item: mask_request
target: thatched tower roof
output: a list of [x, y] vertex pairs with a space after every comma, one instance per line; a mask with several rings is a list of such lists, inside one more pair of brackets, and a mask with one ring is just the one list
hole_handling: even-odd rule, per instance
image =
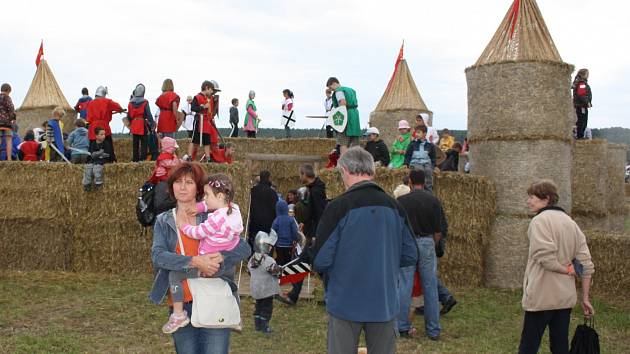
[[38, 66], [34, 78], [23, 102], [19, 110], [30, 109], [44, 107], [51, 107], [61, 106], [67, 111], [72, 111], [73, 108], [71, 107], [63, 94], [46, 60], [42, 60]]
[[398, 65], [384, 93], [374, 111], [392, 111], [405, 109], [418, 111], [418, 113], [427, 113], [431, 115], [433, 114], [427, 107], [420, 94], [412, 77], [408, 66], [406, 60], [402, 59]]
[[493, 37], [474, 66], [510, 61], [542, 61], [563, 62], [556, 48], [535, 0], [514, 0], [507, 13]]

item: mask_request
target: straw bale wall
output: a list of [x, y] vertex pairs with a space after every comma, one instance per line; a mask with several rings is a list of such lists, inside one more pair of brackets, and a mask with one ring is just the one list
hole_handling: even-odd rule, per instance
[[[19, 127], [19, 133], [22, 137], [27, 130], [33, 129], [39, 127], [41, 127], [43, 122], [51, 119], [53, 110], [56, 106], [51, 106], [47, 107], [42, 107], [21, 109], [16, 112], [16, 120]], [[64, 124], [64, 132], [69, 133], [75, 128], [74, 125], [77, 115], [73, 109], [69, 111], [66, 111], [66, 113], [62, 120]]]
[[527, 231], [530, 220], [526, 215], [518, 216], [497, 215], [492, 224], [491, 231], [486, 243], [484, 256], [486, 263], [484, 280], [487, 286], [495, 287], [516, 289], [522, 286], [522, 278], [526, 266], [528, 253], [528, 246]]
[[572, 129], [575, 121], [575, 114], [572, 108], [570, 92], [572, 66], [562, 63], [535, 61], [510, 62], [466, 68], [466, 75], [468, 87], [468, 136], [470, 142], [489, 140], [554, 140], [570, 141]]
[[626, 255], [630, 247], [630, 238], [627, 234], [623, 234], [612, 232], [590, 231], [586, 231], [587, 241], [595, 267], [592, 286], [594, 292], [604, 294], [617, 294], [622, 296], [626, 294], [630, 293], [630, 258]]
[[471, 145], [469, 157], [472, 161], [471, 168], [471, 173], [486, 176], [494, 182], [497, 194], [497, 213], [526, 215], [528, 211], [526, 204], [526, 191], [530, 184], [536, 180], [544, 178], [552, 179], [558, 186], [560, 198], [559, 205], [570, 213], [571, 207], [571, 166], [572, 162], [571, 153], [571, 145], [562, 141], [554, 140], [539, 141], [535, 140], [525, 140], [521, 141], [480, 141]]
[[608, 153], [607, 142], [604, 140], [576, 140], [573, 146], [572, 169], [571, 179], [572, 197], [572, 215], [574, 219], [582, 229], [590, 229], [609, 230], [609, 225], [607, 193], [608, 183]]
[[[81, 186], [82, 165], [9, 162], [0, 165], [0, 179], [7, 182], [1, 188], [4, 198], [0, 199], [0, 208], [5, 211], [0, 219], [0, 269], [25, 269], [102, 272], [150, 272], [150, 249], [152, 241], [152, 231], [139, 226], [135, 218], [135, 206], [138, 189], [151, 172], [153, 163], [122, 163], [105, 166], [105, 185], [100, 192], [83, 193]], [[483, 259], [483, 246], [494, 211], [494, 188], [487, 178], [453, 173], [435, 174], [435, 192], [442, 199], [450, 227], [446, 254], [440, 261], [441, 276], [448, 285], [477, 286], [482, 284], [484, 264]], [[229, 165], [208, 164], [203, 167], [210, 173], [223, 172], [231, 175], [237, 188], [236, 201], [241, 207], [245, 220], [248, 212], [250, 175], [244, 163]], [[408, 171], [378, 168], [376, 180], [390, 195]], [[338, 172], [322, 170], [319, 175], [327, 184], [328, 197], [332, 198], [342, 193], [344, 188]], [[289, 178], [289, 173], [282, 175], [283, 171], [271, 170], [272, 175]], [[291, 188], [300, 186], [298, 180]], [[24, 205], [35, 205], [36, 209]]]
[[608, 144], [607, 173], [607, 202], [609, 217], [609, 224], [610, 230], [621, 232], [624, 230], [625, 219], [627, 214], [627, 209], [625, 201], [625, 175], [626, 155], [628, 146], [619, 144]]
[[[316, 138], [274, 139], [264, 139], [258, 138], [254, 139], [242, 138], [224, 138], [225, 142], [233, 142], [236, 146], [236, 160], [240, 161], [244, 160], [246, 154], [251, 153], [267, 153], [284, 154], [313, 155], [322, 156], [322, 159], [326, 159], [331, 150], [335, 148], [335, 143], [334, 139]], [[127, 162], [131, 161], [132, 139], [115, 139], [114, 144], [118, 161], [123, 162]], [[180, 157], [187, 153], [189, 143], [189, 139], [178, 139], [177, 142], [180, 147], [178, 154]]]
[[399, 110], [375, 111], [371, 113], [369, 122], [370, 126], [375, 127], [379, 129], [381, 139], [387, 144], [388, 148], [391, 148], [391, 145], [399, 134], [398, 127], [398, 122], [401, 120], [406, 120], [413, 129], [415, 122], [415, 118], [420, 112], [419, 110], [407, 109], [401, 109]]

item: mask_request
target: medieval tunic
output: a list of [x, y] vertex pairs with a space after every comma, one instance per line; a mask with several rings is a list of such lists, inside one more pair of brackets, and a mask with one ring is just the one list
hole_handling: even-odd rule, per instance
[[335, 91], [335, 93], [332, 97], [333, 103], [333, 107], [335, 108], [339, 107], [339, 101], [342, 99], [339, 99], [338, 94], [340, 92], [342, 93], [341, 97], [346, 100], [346, 107], [348, 115], [347, 120], [347, 124], [345, 129], [343, 133], [349, 137], [357, 137], [361, 136], [361, 132], [359, 114], [358, 109], [358, 103], [355, 90], [349, 87], [339, 86]]
[[171, 91], [167, 91], [160, 95], [154, 104], [159, 107], [160, 111], [157, 128], [158, 133], [173, 133], [177, 131], [177, 122], [175, 114], [177, 110], [173, 111], [173, 102], [177, 103], [178, 107], [180, 102], [180, 97], [175, 93]]
[[244, 122], [244, 131], [251, 131], [255, 132], [258, 126], [258, 122], [257, 118], [258, 118], [256, 106], [252, 99], [248, 99], [246, 106], [246, 112]]

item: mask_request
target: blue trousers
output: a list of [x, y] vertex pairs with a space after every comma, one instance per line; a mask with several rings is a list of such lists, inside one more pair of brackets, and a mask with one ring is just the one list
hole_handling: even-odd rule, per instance
[[399, 279], [399, 295], [400, 311], [398, 316], [397, 327], [397, 331], [407, 331], [411, 328], [411, 324], [409, 320], [409, 310], [411, 302], [415, 269], [419, 269], [423, 291], [424, 301], [424, 308], [425, 330], [427, 335], [433, 337], [438, 336], [441, 331], [439, 320], [439, 303], [438, 290], [437, 267], [437, 259], [435, 253], [434, 239], [430, 237], [418, 237], [416, 240], [419, 250], [419, 257], [417, 265], [408, 267], [401, 268]]
[[[231, 329], [219, 329], [199, 328], [193, 327], [190, 323], [185, 327], [181, 328], [172, 334], [175, 346], [176, 353], [181, 354], [228, 354]], [[192, 303], [184, 303], [184, 308], [191, 317], [192, 314]]]

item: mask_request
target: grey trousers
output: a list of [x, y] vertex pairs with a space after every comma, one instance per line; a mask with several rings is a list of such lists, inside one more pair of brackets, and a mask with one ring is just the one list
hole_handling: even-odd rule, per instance
[[104, 169], [103, 165], [97, 164], [92, 164], [90, 163], [85, 165], [83, 180], [83, 185], [92, 185], [92, 177], [94, 180], [94, 185], [102, 185], [104, 181]]
[[388, 354], [395, 353], [396, 335], [396, 320], [395, 318], [388, 322], [356, 322], [343, 320], [335, 317], [329, 314], [327, 348], [328, 354], [357, 354], [360, 335], [362, 330], [365, 331], [367, 350], [368, 354]]
[[183, 302], [184, 298], [184, 293], [182, 285], [182, 282], [186, 279], [199, 277], [199, 272], [197, 268], [189, 268], [185, 271], [169, 271], [169, 285], [173, 303], [174, 302]]

